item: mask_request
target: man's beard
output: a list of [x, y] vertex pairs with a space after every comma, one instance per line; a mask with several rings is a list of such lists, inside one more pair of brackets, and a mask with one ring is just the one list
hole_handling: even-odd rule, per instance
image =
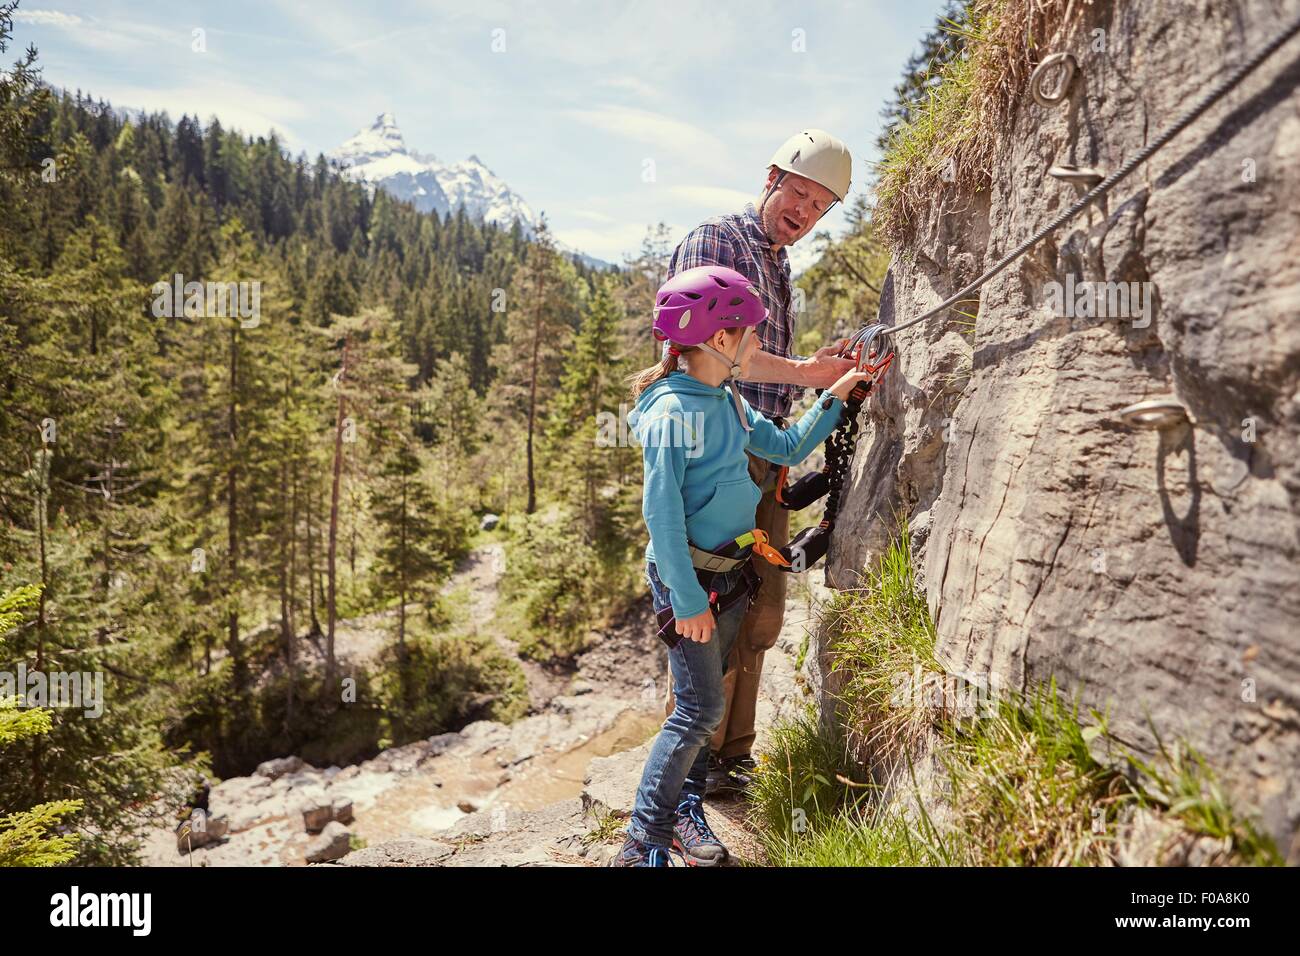
[[771, 244], [775, 244], [779, 241], [776, 237], [777, 228], [781, 223], [781, 218], [769, 205], [765, 205], [761, 219], [761, 223], [765, 236]]
[[796, 243], [800, 237], [798, 231], [791, 231], [789, 240], [782, 240], [775, 238], [777, 230], [786, 230], [790, 228], [783, 222], [783, 214], [779, 214], [774, 210], [769, 202], [764, 204], [761, 216], [761, 226], [768, 241], [773, 244], [790, 245]]

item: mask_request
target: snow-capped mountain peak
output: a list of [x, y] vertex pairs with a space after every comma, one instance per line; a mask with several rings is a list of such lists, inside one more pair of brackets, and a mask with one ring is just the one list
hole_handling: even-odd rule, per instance
[[384, 112], [377, 117], [369, 128], [361, 130], [329, 155], [345, 167], [349, 177], [383, 189], [401, 199], [413, 202], [418, 209], [444, 215], [462, 206], [471, 217], [508, 226], [518, 217], [530, 234], [536, 223], [534, 213], [524, 200], [491, 172], [476, 154], [459, 163], [443, 164], [432, 155], [419, 153], [409, 148], [392, 112]]
[[[392, 112], [380, 113], [369, 128], [361, 130], [328, 155], [340, 163], [349, 178], [366, 184], [371, 191], [379, 187], [398, 199], [409, 201], [419, 210], [444, 216], [462, 206], [470, 217], [483, 221], [494, 221], [507, 228], [518, 218], [526, 236], [532, 237], [538, 221], [530, 206], [502, 180], [475, 153], [459, 163], [443, 164], [433, 154], [422, 154], [408, 147]], [[607, 264], [556, 242], [562, 251], [596, 268], [604, 268]]]
[[418, 159], [408, 151], [402, 134], [392, 113], [386, 112], [379, 115], [369, 128], [361, 130], [330, 155], [349, 167], [371, 166], [393, 157], [408, 159], [418, 163]]

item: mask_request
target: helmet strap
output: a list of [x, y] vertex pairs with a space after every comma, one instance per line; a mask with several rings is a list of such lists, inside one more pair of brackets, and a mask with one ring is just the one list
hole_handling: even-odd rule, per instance
[[762, 217], [765, 206], [772, 193], [776, 191], [779, 187], [787, 172], [778, 168], [778, 174], [775, 180], [766, 190], [758, 209], [758, 217], [760, 222], [760, 226], [764, 226]]
[[740, 342], [737, 348], [735, 359], [731, 358], [706, 343], [698, 344], [698, 348], [709, 353], [729, 367], [729, 372], [722, 382], [730, 388], [737, 413], [743, 428], [747, 432], [752, 430], [744, 414], [742, 400], [738, 390], [738, 377], [741, 371], [739, 360], [753, 331], [753, 326], [747, 326], [743, 329]]
[[834, 199], [821, 214], [818, 219], [818, 223], [827, 214], [839, 203], [839, 199]]

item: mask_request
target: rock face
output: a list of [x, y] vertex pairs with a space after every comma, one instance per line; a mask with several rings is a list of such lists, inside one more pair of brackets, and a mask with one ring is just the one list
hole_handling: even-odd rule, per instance
[[[982, 288], [973, 330], [952, 312], [901, 334], [887, 385], [868, 411], [827, 572], [843, 587], [887, 545], [897, 512], [908, 515], [945, 668], [1021, 692], [1053, 677], [1090, 707], [1109, 711], [1114, 735], [1149, 756], [1156, 739], [1182, 737], [1203, 752], [1241, 808], [1258, 815], [1291, 863], [1300, 859], [1300, 558], [1297, 554], [1300, 451], [1300, 41], [1294, 40], [1108, 196]], [[1230, 69], [1266, 43], [1292, 14], [1265, 0], [1224, 2], [1127, 5], [1100, 1], [1078, 7], [1044, 51], [1069, 50], [1081, 66], [1066, 103], [1042, 108], [1022, 90], [1010, 131], [999, 140], [987, 194], [938, 197], [912, 248], [897, 254], [882, 302], [882, 322], [899, 323], [937, 304], [1075, 201], [1082, 189], [1044, 175], [1049, 165], [1071, 163], [1113, 171]], [[1084, 282], [1139, 283], [1126, 316], [1067, 307], [1064, 294]], [[1166, 430], [1134, 430], [1116, 414], [1131, 403], [1167, 396], [1184, 405], [1191, 423]], [[1098, 29], [1105, 30], [1106, 50], [1094, 50]]]

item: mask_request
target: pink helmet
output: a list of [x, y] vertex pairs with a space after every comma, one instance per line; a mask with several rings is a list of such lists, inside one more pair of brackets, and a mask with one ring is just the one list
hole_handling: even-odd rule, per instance
[[745, 276], [734, 270], [719, 266], [701, 266], [682, 271], [669, 279], [659, 288], [656, 299], [653, 333], [657, 339], [685, 346], [697, 346], [730, 368], [725, 382], [729, 385], [738, 417], [744, 430], [750, 431], [737, 383], [742, 368], [735, 360], [705, 343], [720, 329], [738, 328], [744, 331], [735, 356], [741, 355], [754, 328], [768, 317], [758, 291]]
[[767, 312], [758, 291], [744, 275], [732, 269], [719, 266], [699, 266], [678, 273], [667, 280], [657, 291], [654, 312], [654, 336], [661, 341], [668, 340], [680, 345], [695, 346], [705, 342], [721, 329], [755, 327], [767, 318]]

